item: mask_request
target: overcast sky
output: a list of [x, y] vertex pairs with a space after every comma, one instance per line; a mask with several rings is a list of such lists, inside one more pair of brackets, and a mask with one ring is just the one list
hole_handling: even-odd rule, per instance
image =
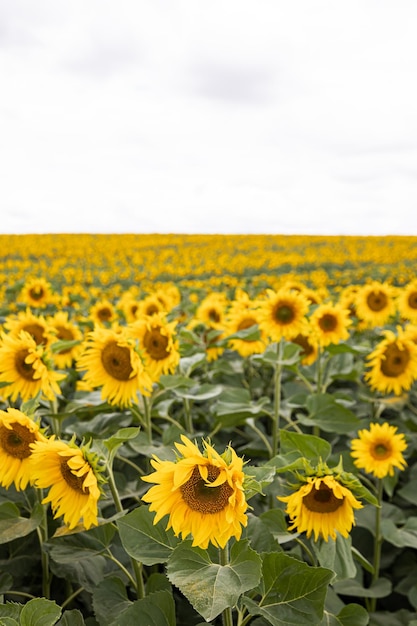
[[0, 233], [90, 232], [97, 233], [184, 233], [417, 234], [417, 0], [0, 0]]

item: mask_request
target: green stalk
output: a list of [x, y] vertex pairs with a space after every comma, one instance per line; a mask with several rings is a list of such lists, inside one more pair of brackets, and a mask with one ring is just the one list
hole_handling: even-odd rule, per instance
[[[233, 626], [233, 622], [232, 609], [231, 607], [227, 607], [222, 611], [222, 616], [223, 626]], [[224, 548], [220, 548], [219, 550], [220, 564], [223, 566], [227, 566], [229, 563], [229, 547], [227, 543]]]
[[151, 402], [148, 402], [147, 398], [144, 396], [142, 396], [144, 409], [144, 425], [146, 433], [148, 438], [148, 442], [151, 443], [152, 441], [152, 433], [151, 410]]
[[272, 458], [279, 454], [280, 443], [279, 438], [280, 407], [281, 397], [281, 382], [282, 374], [281, 351], [281, 342], [278, 342], [277, 347], [277, 361], [274, 370], [274, 404], [272, 430]]
[[185, 426], [186, 432], [191, 435], [194, 433], [193, 423], [192, 418], [192, 414], [190, 406], [190, 402], [188, 398], [184, 398], [184, 408]]
[[[376, 507], [375, 518], [375, 528], [374, 551], [374, 560], [373, 562], [374, 570], [372, 578], [371, 587], [378, 580], [381, 560], [382, 539], [381, 528], [382, 507], [383, 491], [383, 486], [382, 479], [378, 479], [377, 488], [377, 492], [378, 506]], [[370, 612], [374, 612], [376, 609], [377, 598], [370, 598]]]
[[49, 567], [49, 554], [44, 548], [44, 544], [48, 538], [48, 528], [47, 505], [42, 504], [43, 496], [43, 490], [39, 488], [37, 490], [38, 499], [43, 511], [42, 521], [37, 530], [41, 554], [42, 576], [42, 594], [46, 599], [50, 599], [50, 591], [51, 575]]
[[[107, 470], [108, 482], [109, 486], [114, 502], [117, 512], [121, 513], [124, 511], [123, 507], [115, 482], [112, 466], [112, 456], [107, 465]], [[144, 586], [143, 577], [142, 564], [132, 557], [130, 557], [136, 580], [136, 588], [138, 599], [145, 598], [145, 590]]]

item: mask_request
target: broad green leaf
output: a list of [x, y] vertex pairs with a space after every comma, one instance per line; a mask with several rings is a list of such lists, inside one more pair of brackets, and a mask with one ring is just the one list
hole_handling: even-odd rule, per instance
[[65, 610], [61, 618], [57, 623], [56, 626], [85, 626], [85, 622], [82, 613], [76, 609], [71, 610]]
[[293, 540], [296, 535], [287, 531], [288, 523], [283, 509], [273, 508], [261, 514], [260, 517], [263, 523], [269, 531], [280, 544]]
[[128, 598], [125, 584], [117, 577], [113, 577], [102, 580], [92, 592], [94, 612], [96, 617], [100, 623], [109, 626], [113, 624], [117, 626], [119, 615], [130, 606], [131, 602]]
[[43, 509], [42, 505], [38, 504], [33, 509], [31, 517], [29, 518], [9, 516], [16, 507], [9, 507], [3, 508], [3, 513], [6, 513], [6, 508], [7, 508], [7, 516], [0, 520], [0, 544], [7, 543], [16, 539], [26, 536], [38, 528], [42, 521], [43, 517]]
[[262, 597], [259, 604], [246, 596], [242, 600], [247, 607], [251, 615], [259, 615], [263, 617], [274, 626], [318, 626], [322, 619], [327, 588], [334, 575], [332, 571], [319, 567], [314, 568], [284, 553], [265, 554], [263, 566], [263, 576], [261, 586]]
[[380, 578], [368, 588], [363, 587], [359, 581], [353, 579], [351, 580], [345, 580], [336, 582], [333, 587], [336, 592], [342, 595], [359, 597], [380, 598], [386, 597], [392, 592], [392, 584], [388, 579]]
[[337, 580], [349, 578], [354, 578], [356, 573], [356, 567], [353, 559], [352, 548], [352, 541], [349, 535], [346, 539], [337, 533], [336, 540], [329, 539], [327, 542], [322, 539], [316, 542], [312, 542], [312, 546], [315, 552], [321, 566], [333, 570], [337, 576]]
[[336, 615], [331, 614], [326, 611], [322, 621], [321, 626], [366, 626], [369, 622], [369, 615], [365, 608], [355, 603], [351, 603], [343, 607], [343, 609]]
[[175, 605], [171, 592], [167, 591], [158, 591], [132, 603], [131, 606], [118, 616], [117, 621], [113, 626], [130, 626], [134, 625], [153, 626], [176, 626]]
[[273, 552], [281, 549], [278, 544], [273, 534], [261, 518], [252, 514], [248, 514], [248, 523], [244, 535], [249, 541], [252, 548], [258, 553], [269, 552]]
[[297, 419], [303, 424], [309, 426], [317, 426], [327, 432], [343, 434], [356, 429], [360, 424], [360, 420], [353, 412], [337, 402], [333, 395], [329, 394], [312, 394], [307, 398], [306, 405], [309, 415], [306, 416], [301, 413], [297, 413]]
[[0, 618], [0, 626], [19, 626], [19, 622], [18, 622], [14, 619], [10, 617], [3, 617], [5, 618]]
[[138, 435], [140, 431], [140, 427], [126, 427], [120, 429], [114, 434], [110, 437], [102, 441], [106, 448], [111, 452], [120, 447], [124, 443], [131, 440], [135, 439]]
[[268, 466], [257, 466], [259, 467], [245, 465], [243, 469], [245, 476], [244, 485], [246, 501], [258, 493], [263, 495], [263, 488], [265, 487], [273, 481], [276, 475], [276, 471], [274, 467]]
[[291, 432], [286, 430], [280, 430], [281, 453], [288, 459], [292, 457], [303, 456], [305, 457], [314, 464], [318, 463], [320, 460], [325, 461], [330, 456], [332, 449], [330, 444], [325, 440], [319, 437], [313, 435], [300, 433]]
[[169, 580], [185, 595], [196, 611], [208, 621], [212, 620], [227, 607], [233, 607], [244, 592], [255, 587], [259, 582], [261, 571], [261, 560], [255, 551], [250, 548], [247, 541], [235, 543], [232, 548], [230, 563], [226, 565], [220, 565], [211, 561], [208, 552], [199, 548], [192, 548], [190, 540], [179, 544], [168, 561], [167, 570]]
[[80, 344], [82, 340], [59, 340], [54, 342], [50, 345], [50, 349], [52, 353], [59, 353], [63, 351], [67, 351]]
[[1, 573], [0, 571], [0, 595], [11, 589], [13, 585], [13, 577], [10, 573], [2, 571]]
[[415, 525], [411, 517], [401, 529], [397, 527], [392, 519], [383, 519], [381, 523], [381, 529], [384, 539], [393, 545], [400, 548], [406, 547], [417, 548], [417, 528], [414, 528]]
[[19, 623], [20, 614], [23, 607], [23, 605], [16, 602], [7, 602], [4, 604], [0, 604], [0, 618], [4, 619], [7, 618], [16, 620]]
[[20, 614], [20, 626], [54, 626], [61, 615], [61, 608], [53, 601], [48, 600], [44, 598], [36, 598], [28, 601], [23, 607]]
[[140, 506], [117, 521], [121, 541], [126, 552], [133, 558], [141, 562], [145, 565], [151, 565], [166, 562], [179, 541], [175, 536], [171, 529], [167, 531], [165, 529], [166, 522], [162, 521], [158, 524], [154, 525], [153, 521], [156, 514], [150, 512], [148, 506]]
[[206, 400], [211, 399], [218, 396], [222, 393], [223, 389], [223, 385], [214, 385], [207, 383], [196, 385], [187, 390], [183, 390], [180, 388], [174, 388], [173, 391], [175, 395], [181, 398], [189, 399], [195, 401], [202, 401]]
[[51, 539], [48, 543], [44, 544], [50, 555], [50, 566], [51, 570], [56, 576], [77, 582], [80, 585], [91, 591], [103, 579], [106, 563], [106, 558], [100, 553], [105, 552], [105, 547], [93, 534], [87, 533], [80, 533], [66, 537], [55, 539]]

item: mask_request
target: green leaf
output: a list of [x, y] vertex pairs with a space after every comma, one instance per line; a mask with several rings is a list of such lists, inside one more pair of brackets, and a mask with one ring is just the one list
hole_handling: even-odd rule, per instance
[[20, 614], [20, 626], [54, 626], [61, 615], [61, 608], [53, 601], [48, 600], [44, 598], [36, 598], [28, 601], [23, 607]]
[[140, 506], [117, 521], [121, 541], [126, 552], [133, 558], [141, 562], [145, 565], [152, 565], [166, 562], [179, 541], [175, 536], [172, 530], [165, 531], [163, 522], [155, 525], [153, 523], [155, 514], [150, 512], [148, 506]]
[[0, 595], [1, 595], [8, 591], [12, 588], [13, 584], [13, 577], [10, 573], [6, 572], [0, 572]]
[[115, 434], [110, 437], [102, 441], [102, 442], [109, 451], [112, 452], [120, 447], [124, 443], [137, 437], [140, 431], [140, 427], [127, 427], [119, 429]]
[[85, 622], [81, 612], [76, 609], [71, 610], [65, 610], [61, 618], [57, 623], [56, 626], [85, 626]]
[[345, 580], [336, 582], [333, 587], [336, 592], [342, 595], [359, 597], [378, 598], [388, 597], [392, 590], [392, 586], [390, 581], [384, 578], [380, 578], [368, 588], [363, 587], [361, 583], [357, 580]]
[[5, 618], [0, 618], [0, 626], [19, 626], [19, 624], [15, 619], [8, 617], [3, 617]]
[[321, 566], [333, 570], [336, 575], [338, 580], [342, 580], [348, 578], [354, 578], [356, 574], [356, 567], [353, 559], [352, 548], [352, 541], [349, 535], [346, 539], [337, 533], [336, 540], [329, 539], [327, 542], [322, 539], [316, 542], [312, 542], [312, 546], [315, 552]]
[[270, 403], [269, 397], [261, 397], [256, 401], [252, 401], [249, 391], [242, 387], [225, 387], [220, 398], [215, 404], [213, 408], [213, 412], [216, 418], [217, 423], [221, 423], [224, 427], [229, 427], [244, 423], [245, 419], [256, 416], [265, 415], [267, 412], [264, 407]]
[[[118, 616], [117, 621], [113, 626], [132, 626], [133, 624], [151, 626], [176, 626], [175, 605], [171, 592], [167, 591], [158, 591], [142, 599], [133, 602], [130, 607]], [[102, 623], [108, 624], [107, 621]]]
[[117, 626], [119, 617], [121, 613], [130, 607], [131, 603], [128, 598], [125, 584], [117, 577], [113, 577], [102, 580], [92, 592], [94, 612], [96, 617], [100, 623], [109, 626], [113, 624]]
[[251, 615], [259, 615], [263, 617], [274, 626], [318, 626], [321, 622], [323, 616], [324, 604], [328, 586], [334, 575], [332, 571], [319, 567], [314, 568], [284, 553], [265, 554], [263, 566], [263, 575], [261, 587], [262, 598], [258, 604], [246, 596], [242, 600], [247, 607]]
[[332, 394], [313, 394], [307, 397], [306, 406], [310, 415], [306, 416], [301, 413], [297, 413], [297, 418], [302, 424], [310, 426], [317, 426], [327, 432], [340, 434], [349, 432], [356, 429], [360, 424], [359, 418], [351, 411], [339, 403]]
[[59, 340], [55, 342], [50, 345], [50, 349], [52, 353], [61, 353], [61, 352], [70, 350], [77, 345], [81, 344], [81, 340], [75, 340], [77, 339], [73, 340]]
[[255, 587], [259, 582], [261, 571], [261, 559], [245, 540], [234, 544], [231, 551], [230, 563], [226, 565], [220, 565], [211, 561], [208, 552], [199, 548], [192, 548], [190, 541], [180, 543], [174, 551], [168, 562], [167, 569], [168, 579], [185, 595], [196, 611], [208, 621], [212, 620], [226, 608], [235, 606], [240, 596], [246, 591]]
[[341, 611], [336, 616], [325, 611], [325, 614], [322, 621], [322, 626], [366, 626], [369, 622], [369, 614], [363, 607], [355, 603], [351, 603], [343, 607]]
[[15, 511], [19, 513], [18, 509], [13, 505], [9, 506], [3, 504], [1, 508], [4, 517], [0, 518], [0, 544], [7, 543], [14, 540], [28, 535], [41, 525], [43, 517], [43, 507], [39, 504], [35, 505], [30, 518], [26, 518], [14, 515]]
[[246, 465], [243, 469], [245, 475], [244, 482], [244, 487], [246, 500], [248, 500], [256, 494], [260, 494], [264, 495], [263, 488], [265, 487], [273, 481], [276, 475], [276, 471], [274, 467], [268, 466], [260, 466], [258, 467]]
[[383, 519], [381, 523], [381, 530], [384, 539], [393, 545], [400, 548], [406, 547], [417, 548], [417, 528], [414, 528], [415, 524], [412, 519], [416, 520], [416, 518], [410, 518], [401, 529], [397, 527], [392, 519]]
[[299, 456], [303, 456], [310, 460], [313, 464], [317, 464], [320, 460], [325, 461], [330, 456], [332, 449], [330, 444], [325, 440], [319, 437], [313, 435], [300, 433], [290, 432], [286, 430], [280, 430], [281, 451], [282, 455], [289, 459], [293, 460]]

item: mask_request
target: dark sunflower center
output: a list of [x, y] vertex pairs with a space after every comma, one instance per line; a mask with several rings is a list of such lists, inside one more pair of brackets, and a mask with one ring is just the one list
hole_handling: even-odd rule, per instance
[[29, 349], [20, 349], [15, 355], [15, 359], [14, 361], [15, 367], [19, 375], [26, 380], [33, 382], [35, 380], [34, 375], [35, 375], [35, 371], [32, 366], [32, 364], [28, 364], [25, 360], [29, 354]]
[[145, 313], [150, 316], [155, 314], [159, 312], [160, 310], [160, 308], [155, 304], [151, 304], [147, 306]]
[[371, 291], [368, 295], [366, 301], [369, 309], [375, 312], [378, 312], [382, 310], [386, 307], [388, 303], [388, 299], [385, 293], [378, 291]]
[[233, 494], [233, 490], [227, 482], [215, 487], [208, 486], [208, 483], [214, 482], [221, 472], [217, 467], [209, 465], [208, 468], [207, 482], [202, 479], [198, 466], [195, 467], [191, 476], [187, 482], [180, 488], [183, 499], [192, 510], [205, 514], [215, 514], [221, 512], [228, 505], [229, 497]]
[[12, 426], [11, 430], [2, 425], [0, 427], [0, 447], [10, 456], [21, 459], [29, 457], [31, 453], [30, 444], [36, 441], [36, 435], [23, 425], [16, 422]]
[[415, 291], [413, 292], [411, 292], [408, 297], [408, 306], [413, 309], [417, 309], [417, 292]]
[[408, 349], [400, 349], [396, 343], [388, 345], [385, 351], [385, 359], [381, 363], [381, 370], [384, 375], [388, 377], [397, 377], [405, 372], [410, 359], [410, 355]]
[[208, 311], [208, 317], [210, 320], [211, 321], [215, 323], [219, 323], [221, 321], [221, 317], [219, 313], [216, 309], [213, 308]]
[[333, 490], [322, 482], [321, 481], [319, 489], [314, 486], [310, 493], [303, 497], [303, 504], [309, 511], [321, 513], [330, 513], [334, 512], [341, 507], [344, 501], [344, 497], [340, 499], [335, 497]]
[[167, 337], [160, 332], [160, 327], [156, 327], [151, 330], [146, 331], [143, 339], [143, 343], [146, 350], [153, 360], [163, 360], [169, 356], [169, 352], [167, 351], [167, 347], [169, 342]]
[[45, 331], [44, 327], [39, 324], [35, 323], [29, 323], [25, 325], [22, 329], [31, 335], [35, 341], [36, 345], [41, 345], [46, 343], [46, 338], [44, 333]]
[[29, 290], [29, 294], [32, 299], [36, 301], [40, 300], [44, 297], [45, 293], [42, 287], [34, 287]]
[[[57, 338], [60, 340], [65, 341], [69, 341], [74, 339], [74, 337], [73, 332], [69, 329], [65, 327], [61, 326], [57, 326], [56, 328], [57, 334]], [[66, 354], [70, 352], [71, 352], [71, 348], [67, 348], [59, 351], [59, 354]]]
[[294, 320], [295, 316], [294, 308], [287, 304], [279, 303], [273, 308], [273, 316], [275, 320], [281, 324], [290, 324]]
[[120, 346], [114, 341], [106, 344], [103, 349], [101, 355], [101, 360], [104, 368], [108, 374], [116, 380], [125, 381], [129, 380], [133, 371], [131, 364], [131, 356], [129, 348], [125, 346]]
[[61, 460], [60, 469], [62, 475], [65, 481], [73, 490], [83, 494], [84, 495], [89, 494], [89, 488], [87, 487], [83, 488], [83, 484], [86, 477], [85, 474], [82, 476], [77, 476], [73, 473], [66, 460]]
[[374, 445], [371, 451], [372, 456], [376, 459], [379, 460], [383, 460], [391, 456], [391, 449], [384, 444], [386, 443], [383, 443], [379, 442]]
[[322, 315], [322, 317], [320, 318], [318, 323], [322, 331], [326, 332], [330, 332], [335, 330], [337, 327], [337, 317], [329, 313], [326, 314]]
[[314, 349], [312, 345], [310, 343], [307, 337], [301, 334], [298, 334], [293, 340], [292, 338], [292, 342], [297, 344], [298, 345], [302, 348], [302, 353], [301, 351], [302, 356], [308, 356], [313, 353]]
[[97, 312], [97, 316], [99, 320], [105, 322], [105, 321], [109, 321], [112, 317], [112, 312], [110, 308], [108, 307], [101, 307]]

